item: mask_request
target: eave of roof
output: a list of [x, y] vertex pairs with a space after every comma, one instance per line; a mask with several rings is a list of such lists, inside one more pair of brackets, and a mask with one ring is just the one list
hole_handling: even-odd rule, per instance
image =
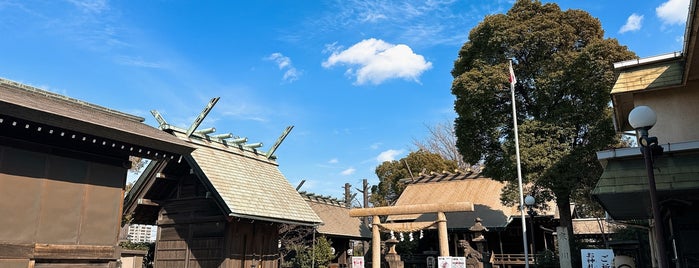
[[49, 126], [67, 129], [86, 134], [157, 150], [181, 155], [189, 153], [194, 149], [182, 141], [158, 129], [142, 123], [143, 119], [138, 117], [97, 105], [74, 99], [12, 81], [0, 78], [0, 110], [1, 114]]
[[627, 131], [632, 129], [627, 120], [628, 114], [635, 106], [633, 95], [638, 93], [683, 86], [685, 64], [681, 53], [673, 53], [655, 57], [628, 61], [615, 64], [616, 70], [618, 74], [616, 82], [611, 91], [611, 96], [615, 112], [615, 124], [618, 131]]
[[[604, 171], [591, 193], [615, 220], [644, 219], [651, 217], [648, 189], [648, 174], [642, 156], [637, 148], [624, 148], [617, 157], [607, 156], [607, 158], [602, 158], [597, 154], [604, 167]], [[698, 142], [693, 142], [674, 147], [669, 144], [662, 146], [667, 148], [666, 152], [654, 160], [654, 170], [655, 182], [659, 198], [667, 198], [675, 200], [685, 200], [698, 201], [699, 183], [696, 179], [699, 174], [699, 151], [696, 146]], [[627, 152], [635, 149], [636, 153]], [[628, 200], [635, 200], [629, 203]]]

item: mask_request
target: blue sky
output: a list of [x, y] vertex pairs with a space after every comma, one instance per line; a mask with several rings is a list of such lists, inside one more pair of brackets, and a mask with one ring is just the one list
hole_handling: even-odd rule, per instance
[[[0, 77], [5, 78], [144, 117], [148, 125], [157, 126], [149, 111], [156, 108], [171, 125], [187, 128], [212, 97], [222, 97], [201, 127], [217, 127], [217, 133], [230, 132], [254, 142], [263, 142], [265, 152], [289, 124], [295, 128], [276, 152], [281, 170], [294, 187], [304, 178], [303, 190], [341, 198], [345, 182], [359, 188], [363, 178], [374, 184], [379, 182], [373, 170], [383, 161], [400, 159], [415, 149], [412, 142], [428, 136], [428, 126], [452, 122], [455, 117], [450, 89], [452, 65], [470, 30], [488, 14], [505, 13], [514, 1], [459, 1], [455, 0], [401, 1], [346, 0], [328, 1], [195, 1], [173, 0], [134, 1], [82, 0], [0, 0]], [[563, 9], [582, 9], [600, 19], [607, 37], [615, 38], [643, 58], [681, 50], [689, 0], [618, 1], [598, 0], [555, 1]]]

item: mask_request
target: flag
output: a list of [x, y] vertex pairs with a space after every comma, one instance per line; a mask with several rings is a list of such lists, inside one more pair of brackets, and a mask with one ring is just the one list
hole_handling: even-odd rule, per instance
[[516, 79], [512, 66], [512, 62], [510, 59], [509, 64], [509, 82], [513, 88], [516, 83]]

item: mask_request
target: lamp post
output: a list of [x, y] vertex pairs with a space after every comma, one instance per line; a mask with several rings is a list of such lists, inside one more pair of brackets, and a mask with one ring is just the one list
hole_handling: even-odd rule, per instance
[[669, 267], [666, 258], [666, 253], [664, 239], [664, 226], [662, 216], [660, 212], [653, 167], [653, 154], [658, 155], [662, 154], [663, 148], [659, 146], [657, 137], [649, 137], [648, 130], [656, 124], [657, 117], [654, 111], [649, 106], [636, 106], [629, 114], [628, 119], [629, 123], [637, 132], [639, 136], [638, 140], [644, 157], [648, 180], [650, 200], [652, 211], [652, 215], [654, 226], [653, 230], [656, 244], [658, 267], [663, 268]]
[[525, 204], [528, 209], [527, 213], [530, 217], [531, 240], [532, 246], [532, 250], [531, 252], [534, 257], [534, 261], [536, 264], [536, 252], [534, 224], [534, 216], [536, 216], [536, 212], [534, 211], [535, 199], [532, 195], [527, 195], [524, 200]]

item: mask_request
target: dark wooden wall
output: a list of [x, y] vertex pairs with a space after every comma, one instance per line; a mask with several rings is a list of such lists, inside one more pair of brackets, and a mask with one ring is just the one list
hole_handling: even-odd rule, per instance
[[270, 222], [241, 218], [234, 218], [226, 215], [207, 189], [194, 174], [169, 175], [170, 178], [177, 178], [177, 186], [166, 200], [160, 200], [161, 208], [157, 222], [159, 229], [158, 239], [156, 243], [155, 263], [156, 267], [190, 268], [197, 267], [255, 268], [278, 268], [278, 224]]
[[0, 267], [27, 267], [15, 264], [19, 262], [36, 262], [35, 267], [49, 267], [54, 260], [60, 259], [64, 262], [75, 260], [74, 267], [78, 267], [84, 262], [102, 263], [107, 267], [116, 260], [116, 252], [117, 238], [120, 225], [124, 183], [125, 184], [127, 168], [96, 163], [84, 160], [58, 156], [46, 152], [27, 150], [0, 145], [0, 216]]
[[261, 221], [253, 221], [245, 219], [239, 221], [235, 220], [230, 223], [227, 233], [227, 241], [229, 246], [229, 250], [227, 256], [227, 262], [226, 268], [277, 268], [279, 255], [278, 244], [278, 224]]

